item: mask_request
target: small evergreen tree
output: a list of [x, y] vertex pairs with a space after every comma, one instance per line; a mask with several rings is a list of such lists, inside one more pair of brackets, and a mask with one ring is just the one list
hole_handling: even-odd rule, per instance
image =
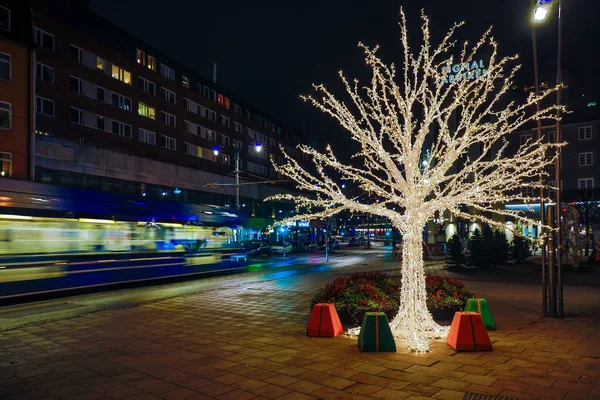
[[515, 236], [513, 240], [511, 249], [512, 255], [512, 259], [516, 261], [520, 262], [524, 260], [532, 255], [530, 248], [529, 240], [523, 238], [519, 236]]
[[467, 244], [467, 247], [469, 251], [469, 256], [467, 262], [469, 266], [478, 268], [485, 267], [487, 257], [485, 253], [486, 251], [483, 237], [479, 229], [475, 229], [472, 235]]
[[493, 247], [495, 263], [498, 264], [502, 264], [506, 262], [510, 257], [511, 248], [506, 236], [505, 232], [500, 230], [496, 230], [493, 235], [494, 244]]
[[461, 267], [465, 265], [465, 258], [464, 249], [458, 234], [454, 234], [447, 243], [445, 263], [450, 267]]
[[483, 239], [482, 265], [480, 266], [483, 268], [487, 268], [495, 266], [497, 264], [495, 251], [494, 250], [494, 236], [492, 231], [488, 226], [484, 226], [483, 231], [482, 239]]

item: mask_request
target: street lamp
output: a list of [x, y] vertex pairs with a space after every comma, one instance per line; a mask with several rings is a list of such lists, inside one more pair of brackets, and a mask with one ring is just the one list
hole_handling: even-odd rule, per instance
[[[236, 209], [239, 210], [240, 208], [240, 198], [239, 191], [240, 185], [239, 180], [240, 168], [239, 164], [240, 158], [239, 160], [239, 155], [242, 149], [243, 148], [235, 146], [234, 149], [235, 171], [234, 169], [235, 176], [235, 180], [236, 202]], [[258, 141], [254, 143], [255, 151], [258, 153], [262, 151], [262, 142]], [[221, 148], [224, 148], [224, 146], [218, 146], [218, 145], [213, 148], [213, 155], [218, 156]]]
[[534, 11], [534, 15], [533, 16], [535, 21], [540, 21], [545, 20], [548, 15], [548, 9], [545, 5], [541, 4], [539, 4], [535, 7]]
[[[548, 316], [547, 291], [547, 285], [550, 285], [550, 300], [549, 315], [553, 317], [563, 317], [562, 257], [561, 205], [561, 157], [559, 153], [555, 164], [556, 204], [554, 218], [556, 222], [557, 232], [556, 236], [557, 242], [555, 258], [553, 248], [549, 248], [548, 267], [546, 272], [544, 245], [542, 249], [543, 308], [544, 316]], [[562, 141], [560, 119], [561, 115], [562, 79], [562, 0], [534, 0], [533, 16], [534, 22], [540, 22], [546, 19], [553, 3], [558, 3], [558, 12], [557, 16], [558, 24], [557, 67], [556, 83], [558, 87], [557, 92], [556, 128], [555, 139], [558, 144]], [[536, 92], [539, 96], [539, 78], [537, 56], [537, 48], [535, 30], [532, 26], [533, 51]], [[542, 200], [540, 205], [542, 221], [544, 220], [544, 205]], [[541, 121], [538, 120], [538, 139], [541, 139]], [[553, 257], [557, 261], [555, 270]], [[548, 219], [551, 223], [552, 218], [549, 214]], [[538, 101], [537, 106], [539, 112], [540, 106]], [[540, 198], [543, 192], [540, 188]], [[548, 283], [546, 280], [548, 274]]]

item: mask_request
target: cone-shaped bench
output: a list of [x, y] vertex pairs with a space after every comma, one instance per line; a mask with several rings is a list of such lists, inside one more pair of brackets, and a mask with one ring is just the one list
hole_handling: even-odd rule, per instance
[[322, 337], [335, 337], [344, 331], [343, 330], [339, 317], [335, 308], [334, 304], [324, 303], [319, 303], [314, 305], [309, 320], [307, 328], [307, 336]]
[[481, 315], [482, 320], [486, 329], [489, 330], [496, 330], [496, 324], [486, 299], [478, 298], [474, 298], [472, 299], [468, 299], [466, 304], [465, 311], [475, 312]]
[[480, 314], [473, 312], [456, 312], [453, 319], [447, 339], [447, 344], [456, 351], [492, 351], [492, 345], [489, 337], [481, 318]]
[[396, 352], [396, 347], [386, 314], [381, 312], [367, 312], [364, 317], [361, 328], [358, 340], [358, 346], [361, 352]]

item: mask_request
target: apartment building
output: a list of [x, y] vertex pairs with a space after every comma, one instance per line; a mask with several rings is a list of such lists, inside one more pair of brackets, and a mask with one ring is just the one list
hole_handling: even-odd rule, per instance
[[[263, 198], [288, 189], [277, 185], [279, 177], [271, 165], [271, 159], [281, 161], [279, 147], [283, 146], [290, 154], [297, 155], [296, 145], [303, 141], [298, 133], [192, 70], [92, 12], [84, 1], [62, 0], [52, 1], [30, 0], [32, 14], [28, 27], [31, 39], [35, 42], [32, 85], [35, 91], [32, 101], [35, 112], [35, 129], [29, 129], [35, 139], [30, 149], [31, 171], [29, 176], [22, 175], [14, 157], [25, 150], [13, 151], [12, 177], [47, 183], [174, 199], [193, 203], [214, 204], [233, 207], [235, 203], [232, 184], [235, 157], [239, 156], [242, 181], [240, 206], [256, 216], [273, 217], [291, 208], [291, 204], [265, 204]], [[0, 0], [0, 7], [11, 11], [16, 2]], [[25, 76], [15, 77], [12, 82], [28, 82]], [[275, 184], [247, 184], [253, 181], [269, 181]]]
[[34, 60], [33, 43], [31, 33], [31, 16], [28, 6], [17, 0], [0, 2], [0, 178], [33, 179], [33, 165], [32, 160], [29, 156], [33, 149], [33, 128], [34, 118], [32, 97], [33, 93], [32, 76], [34, 69]]

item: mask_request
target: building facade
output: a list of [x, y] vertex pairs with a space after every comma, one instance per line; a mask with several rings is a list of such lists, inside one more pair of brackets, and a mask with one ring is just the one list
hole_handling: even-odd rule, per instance
[[[277, 183], [280, 178], [271, 165], [271, 160], [281, 161], [279, 147], [284, 147], [291, 155], [297, 155], [296, 145], [303, 141], [298, 133], [223, 89], [211, 81], [92, 12], [84, 1], [60, 0], [55, 1], [31, 0], [29, 26], [22, 28], [23, 35], [35, 42], [30, 80], [26, 77], [24, 65], [26, 58], [26, 45], [18, 55], [16, 49], [10, 50], [13, 75], [10, 79], [0, 79], [0, 85], [31, 85], [34, 92], [31, 101], [36, 126], [27, 128], [16, 115], [28, 116], [24, 108], [17, 110], [26, 99], [25, 92], [15, 87], [7, 92], [12, 94], [23, 93], [23, 99], [0, 98], [0, 106], [9, 102], [13, 116], [10, 127], [26, 129], [30, 134], [18, 133], [19, 140], [30, 137], [35, 139], [29, 148], [16, 140], [7, 140], [0, 149], [3, 153], [11, 153], [11, 177], [19, 179], [30, 179], [40, 182], [178, 200], [187, 202], [235, 207], [236, 200], [233, 182], [235, 159], [239, 156], [240, 184], [240, 209], [256, 216], [271, 219], [291, 212], [292, 204], [263, 203], [263, 198], [290, 189]], [[19, 1], [0, 0], [1, 9], [12, 10]], [[30, 160], [29, 170], [22, 165], [21, 156]], [[17, 151], [10, 144], [21, 146]]]
[[30, 154], [33, 150], [33, 128], [34, 124], [33, 99], [34, 87], [32, 78], [35, 64], [33, 47], [31, 17], [30, 11], [26, 4], [17, 0], [7, 0], [0, 3], [0, 178], [33, 179], [34, 167]]

